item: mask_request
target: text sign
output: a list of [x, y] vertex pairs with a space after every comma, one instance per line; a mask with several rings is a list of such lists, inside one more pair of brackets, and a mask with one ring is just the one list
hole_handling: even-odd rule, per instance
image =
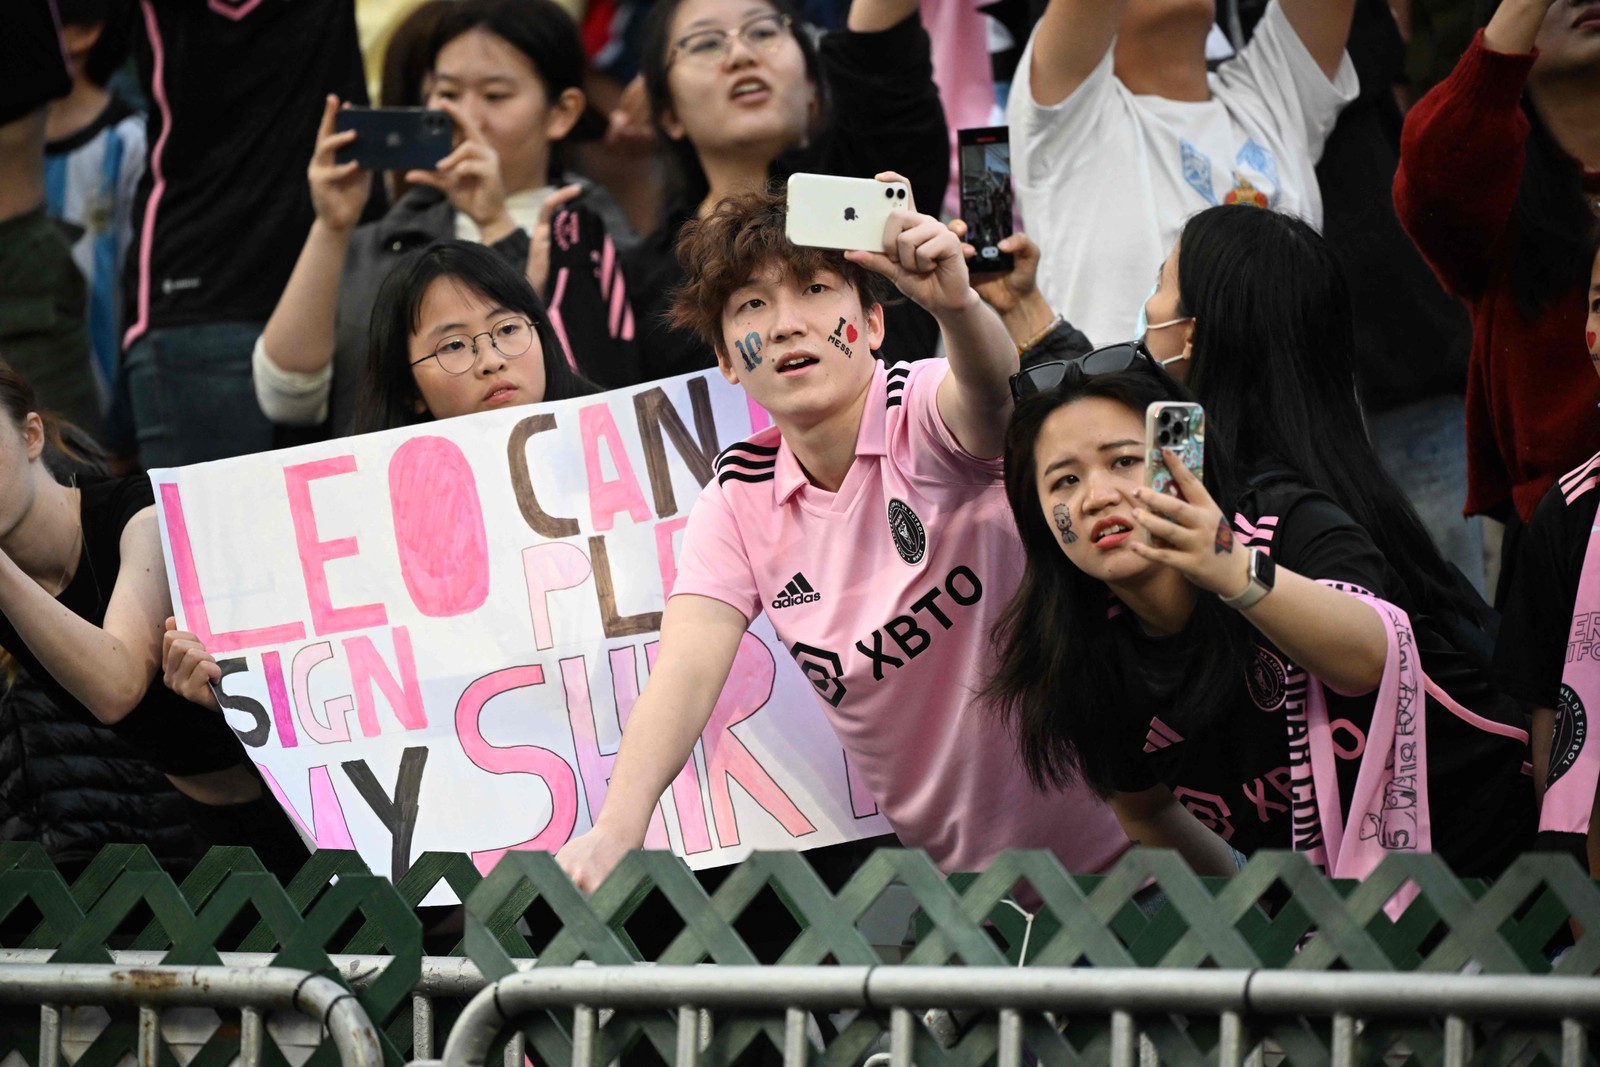
[[[374, 871], [398, 878], [424, 850], [468, 852], [485, 871], [508, 849], [555, 849], [590, 825], [603, 800], [622, 729], [654, 664], [660, 619], [687, 515], [721, 448], [767, 423], [741, 390], [709, 372], [595, 397], [519, 408], [152, 474], [173, 600], [181, 627], [197, 632], [222, 665], [226, 713], [283, 805], [317, 847], [357, 849]], [[740, 645], [732, 672], [700, 741], [652, 817], [646, 846], [674, 849], [697, 868], [735, 863], [755, 848], [807, 848], [889, 832], [851, 768], [808, 683], [762, 617]]]

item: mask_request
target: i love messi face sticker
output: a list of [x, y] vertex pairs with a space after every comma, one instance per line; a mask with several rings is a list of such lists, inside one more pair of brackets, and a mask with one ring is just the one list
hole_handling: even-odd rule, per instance
[[853, 351], [849, 346], [855, 343], [859, 337], [859, 333], [855, 325], [841, 317], [836, 328], [829, 338], [829, 343], [849, 357], [853, 358]]

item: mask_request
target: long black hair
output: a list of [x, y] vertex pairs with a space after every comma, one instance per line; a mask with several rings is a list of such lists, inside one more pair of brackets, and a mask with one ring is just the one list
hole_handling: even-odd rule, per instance
[[[683, 0], [657, 0], [650, 10], [641, 32], [640, 64], [653, 122], [661, 139], [667, 144], [674, 171], [675, 195], [689, 205], [698, 205], [709, 193], [709, 182], [700, 164], [696, 148], [686, 137], [675, 140], [667, 137], [661, 118], [673, 105], [668, 76], [672, 49], [672, 21]], [[793, 34], [803, 56], [807, 75], [814, 88], [821, 111], [826, 114], [825, 84], [821, 76], [821, 61], [809, 28], [790, 0], [765, 0], [777, 13], [790, 17]]]
[[[1522, 161], [1522, 172], [1511, 214], [1511, 236], [1514, 243], [1508, 279], [1519, 311], [1529, 321], [1540, 318], [1553, 300], [1560, 298], [1587, 279], [1592, 258], [1586, 251], [1586, 238], [1594, 219], [1584, 188], [1582, 166], [1553, 136], [1537, 107], [1531, 89], [1524, 88], [1520, 105], [1529, 125]], [[1481, 0], [1481, 25], [1487, 25], [1502, 0]]]
[[364, 382], [356, 418], [357, 432], [365, 433], [428, 421], [429, 416], [416, 411], [420, 397], [410, 363], [410, 338], [419, 325], [422, 303], [429, 286], [439, 278], [451, 279], [495, 304], [527, 316], [532, 323], [542, 351], [545, 380], [544, 400], [560, 400], [599, 392], [599, 387], [578, 375], [569, 365], [566, 350], [549, 322], [547, 311], [523, 275], [498, 253], [477, 243], [444, 239], [427, 245], [403, 257], [383, 281], [373, 305]]
[[[1045, 421], [1062, 406], [1087, 398], [1104, 398], [1120, 403], [1141, 418], [1151, 402], [1193, 400], [1185, 388], [1152, 362], [1116, 374], [1086, 376], [1071, 367], [1058, 389], [1018, 401], [1008, 428], [1005, 451], [1006, 496], [1026, 553], [1025, 574], [993, 630], [997, 666], [983, 693], [1018, 736], [1019, 752], [1028, 775], [1037, 787], [1064, 786], [1079, 779], [1103, 795], [1114, 790], [1111, 754], [1125, 745], [1127, 680], [1120, 674], [1112, 643], [1117, 639], [1107, 619], [1112, 600], [1107, 585], [1081, 571], [1062, 552], [1057, 534], [1044, 517], [1037, 487], [1035, 445]], [[1208, 644], [1185, 683], [1187, 723], [1210, 723], [1229, 711], [1238, 697], [1251, 649], [1247, 622], [1212, 595], [1201, 592], [1186, 631], [1201, 635]], [[1232, 503], [1225, 489], [1229, 464], [1208, 427], [1204, 466], [1206, 487], [1227, 515]]]
[[1242, 205], [1209, 208], [1191, 218], [1180, 237], [1178, 267], [1180, 314], [1195, 317], [1192, 364], [1187, 381], [1207, 410], [1209, 435], [1252, 476], [1279, 470], [1326, 494], [1367, 531], [1399, 575], [1411, 600], [1408, 609], [1444, 617], [1454, 614], [1484, 622], [1486, 607], [1442, 556], [1400, 488], [1382, 466], [1371, 443], [1357, 393], [1353, 355], [1355, 340], [1350, 297], [1340, 266], [1319, 234], [1299, 218]]

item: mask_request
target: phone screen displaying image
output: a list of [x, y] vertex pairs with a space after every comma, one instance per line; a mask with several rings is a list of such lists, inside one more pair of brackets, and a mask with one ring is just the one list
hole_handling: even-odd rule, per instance
[[990, 127], [959, 130], [958, 135], [961, 199], [961, 217], [968, 227], [966, 241], [976, 249], [976, 258], [968, 265], [974, 273], [1008, 272], [1013, 268], [1012, 257], [998, 248], [1000, 241], [1013, 232], [1013, 196], [1008, 128]]

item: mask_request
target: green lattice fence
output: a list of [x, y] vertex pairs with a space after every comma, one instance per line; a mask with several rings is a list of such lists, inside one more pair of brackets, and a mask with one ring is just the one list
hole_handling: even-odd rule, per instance
[[[247, 849], [218, 849], [178, 883], [138, 847], [108, 847], [70, 885], [32, 844], [0, 844], [0, 948], [49, 950], [53, 962], [108, 963], [114, 948], [156, 950], [166, 963], [216, 963], [220, 951], [268, 952], [275, 964], [331, 973], [330, 954], [387, 956], [381, 975], [357, 989], [362, 1005], [384, 1033], [386, 1057], [396, 1067], [413, 1056], [410, 993], [421, 972], [423, 931], [414, 909], [442, 881], [466, 901], [463, 938], [445, 951], [467, 955], [492, 979], [533, 958], [537, 967], [634, 964], [642, 959], [639, 941], [665, 945], [653, 957], [660, 964], [756, 964], [749, 915], [766, 916], [758, 935], [781, 965], [995, 966], [1022, 965], [1329, 969], [1400, 972], [1594, 975], [1600, 971], [1600, 936], [1580, 939], [1553, 969], [1547, 960], [1568, 936], [1570, 916], [1587, 929], [1600, 929], [1600, 890], [1565, 856], [1525, 856], [1491, 886], [1456, 879], [1435, 856], [1391, 858], [1364, 884], [1329, 881], [1296, 854], [1260, 853], [1234, 879], [1197, 879], [1173, 854], [1135, 850], [1105, 877], [1070, 876], [1046, 853], [1006, 853], [982, 874], [944, 878], [920, 853], [886, 850], [871, 856], [838, 893], [830, 892], [800, 853], [761, 853], [740, 864], [713, 893], [669, 853], [634, 853], [590, 898], [578, 893], [547, 854], [512, 853], [485, 878], [462, 855], [426, 854], [397, 885], [372, 875], [353, 853], [319, 852], [288, 886], [280, 886]], [[601, 1031], [601, 1062], [671, 1062], [678, 1032], [670, 1013], [613, 1017]], [[1042, 1063], [1104, 1063], [1111, 1039], [1103, 1027], [1028, 1016], [1027, 1044]], [[861, 932], [862, 918], [893, 885], [916, 900], [920, 919], [901, 959], [884, 959]], [[704, 1063], [731, 1063], [782, 1044], [782, 1019], [753, 1015], [718, 1018]], [[1407, 1026], [1367, 1026], [1362, 1047], [1393, 1062], [1441, 1063], [1443, 1030], [1427, 1021]], [[1139, 1023], [1166, 1063], [1214, 1062], [1217, 1035], [1208, 1023], [1144, 1018]], [[1508, 1028], [1484, 1028], [1473, 1063], [1556, 1062], [1556, 1038]], [[915, 1059], [920, 1066], [990, 1063], [997, 1047], [994, 1025], [981, 1019], [948, 1051], [920, 1036]], [[841, 1021], [819, 1063], [856, 1064], [879, 1042], [885, 1019]], [[571, 1051], [570, 1018], [555, 1012], [526, 1028], [528, 1054], [538, 1064], [566, 1062]], [[1327, 1062], [1330, 1036], [1308, 1025], [1272, 1025], [1261, 1030], [1295, 1063]], [[111, 1067], [136, 1044], [132, 1018], [116, 1018], [79, 1061], [82, 1067]], [[31, 1063], [37, 1048], [37, 1020], [7, 1017], [0, 1055], [16, 1049]], [[221, 1067], [237, 1053], [238, 1033], [220, 1028], [196, 1056], [196, 1067]], [[1004, 901], [1025, 882], [1043, 904], [1031, 921]], [[1418, 897], [1396, 922], [1382, 908], [1409, 881]], [[1153, 882], [1165, 904], [1141, 908]], [[283, 1067], [285, 1056], [268, 1042], [267, 1063]], [[325, 1047], [312, 1063], [332, 1062]], [[775, 909], [789, 926], [768, 922]]]

